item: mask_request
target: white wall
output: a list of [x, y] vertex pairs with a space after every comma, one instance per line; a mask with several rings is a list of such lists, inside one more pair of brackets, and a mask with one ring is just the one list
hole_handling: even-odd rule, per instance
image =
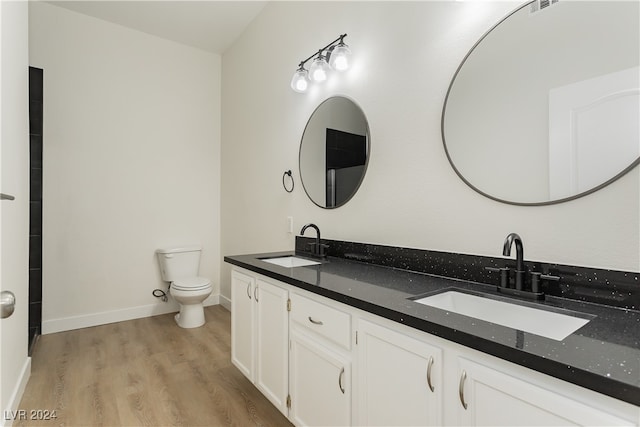
[[[474, 192], [457, 177], [446, 159], [440, 133], [441, 110], [448, 84], [462, 58], [483, 33], [518, 4], [507, 2], [270, 2], [241, 38], [223, 55], [222, 172], [222, 255], [293, 249], [294, 236], [287, 233], [286, 216], [293, 216], [296, 234], [304, 223], [315, 222], [327, 238], [501, 257], [502, 242], [509, 232], [517, 232], [523, 237], [526, 259], [625, 270], [640, 271], [640, 176], [637, 168], [612, 185], [592, 195], [567, 203], [541, 207], [519, 207], [495, 202]], [[284, 170], [298, 171], [298, 142], [309, 116], [321, 101], [334, 94], [346, 95], [357, 101], [368, 117], [371, 134], [371, 156], [366, 176], [358, 193], [346, 205], [334, 210], [322, 210], [308, 200], [296, 173], [296, 189], [289, 195], [280, 185]], [[294, 93], [288, 85], [298, 62], [345, 31], [356, 63], [349, 73], [305, 94]], [[222, 267], [222, 294], [229, 296], [229, 265]]]
[[219, 234], [220, 124], [220, 56], [165, 40], [41, 2], [30, 2], [30, 64], [44, 69], [43, 272], [43, 333], [147, 315], [177, 309], [175, 303], [165, 304], [150, 294], [154, 288], [168, 288], [161, 280], [154, 252], [155, 248], [185, 244], [201, 244], [203, 248], [200, 274], [213, 279], [213, 300], [219, 292], [218, 280], [220, 265]]

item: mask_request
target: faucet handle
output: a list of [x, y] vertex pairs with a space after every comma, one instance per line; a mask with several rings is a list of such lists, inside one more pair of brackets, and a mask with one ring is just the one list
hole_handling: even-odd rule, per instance
[[329, 247], [329, 245], [320, 243], [318, 246], [319, 255], [323, 257], [327, 256], [326, 255], [326, 251]]
[[306, 245], [311, 248], [310, 249], [312, 255], [316, 256], [325, 257], [326, 255], [326, 251], [329, 247], [329, 245], [320, 243], [321, 244], [319, 244], [315, 242], [311, 242]]
[[560, 276], [546, 275], [540, 272], [531, 272], [531, 291], [536, 293], [540, 292], [540, 283], [542, 280], [555, 281], [560, 281]]
[[510, 277], [510, 269], [507, 267], [500, 268], [492, 267], [485, 267], [485, 270], [495, 272], [499, 272], [500, 274], [500, 287], [504, 288], [508, 288], [509, 287]]
[[307, 246], [312, 255], [317, 255], [317, 254], [319, 250], [318, 246], [316, 242], [309, 242], [311, 243], [307, 243]]

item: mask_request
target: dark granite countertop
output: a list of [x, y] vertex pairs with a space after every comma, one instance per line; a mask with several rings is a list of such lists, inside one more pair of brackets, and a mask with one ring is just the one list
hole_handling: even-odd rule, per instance
[[272, 278], [328, 298], [497, 357], [627, 402], [640, 406], [640, 311], [565, 298], [549, 296], [541, 304], [552, 310], [557, 309], [569, 310], [595, 316], [591, 321], [563, 340], [559, 341], [420, 304], [408, 298], [440, 291], [449, 288], [492, 295], [493, 298], [505, 298], [497, 293], [494, 286], [333, 257], [329, 257], [319, 265], [291, 268], [282, 267], [262, 261], [260, 258], [293, 255], [293, 251], [223, 257], [226, 262]]

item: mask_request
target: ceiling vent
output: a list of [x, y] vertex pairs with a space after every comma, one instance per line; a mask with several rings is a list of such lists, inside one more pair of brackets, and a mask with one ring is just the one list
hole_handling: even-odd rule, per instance
[[531, 8], [530, 13], [533, 13], [541, 11], [559, 2], [559, 0], [534, 0], [531, 4]]

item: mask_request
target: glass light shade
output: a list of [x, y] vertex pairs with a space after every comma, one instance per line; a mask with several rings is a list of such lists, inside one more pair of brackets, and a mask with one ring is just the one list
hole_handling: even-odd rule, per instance
[[343, 43], [339, 43], [333, 50], [331, 54], [330, 61], [330, 66], [334, 69], [338, 71], [344, 71], [348, 69], [350, 65], [351, 52], [348, 46]]
[[299, 93], [304, 93], [308, 89], [309, 83], [308, 74], [307, 70], [301, 67], [294, 74], [291, 81], [291, 88], [295, 91]]
[[309, 75], [311, 80], [315, 82], [322, 82], [326, 80], [331, 69], [324, 56], [318, 56], [313, 62], [309, 69]]

